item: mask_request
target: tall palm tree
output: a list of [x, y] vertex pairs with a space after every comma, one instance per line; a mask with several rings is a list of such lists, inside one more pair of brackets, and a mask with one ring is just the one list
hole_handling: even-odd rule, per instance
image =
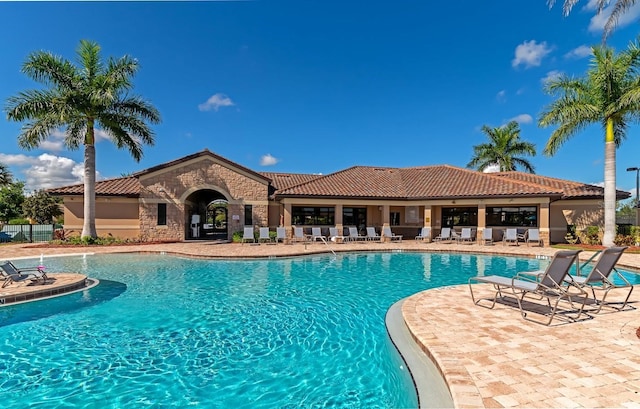
[[519, 124], [514, 120], [503, 126], [494, 128], [484, 125], [481, 130], [489, 138], [490, 142], [474, 146], [473, 145], [474, 155], [471, 160], [467, 165], [468, 168], [474, 168], [480, 171], [484, 171], [487, 167], [494, 166], [499, 166], [500, 171], [514, 171], [519, 167], [523, 168], [526, 172], [534, 173], [534, 166], [527, 160], [519, 156], [535, 156], [536, 152], [535, 145], [531, 143], [520, 140], [520, 133]]
[[[627, 11], [632, 6], [636, 3], [636, 0], [616, 0], [613, 6], [612, 11], [605, 24], [603, 32], [603, 43], [607, 38], [610, 35], [617, 25], [619, 17]], [[563, 13], [565, 16], [569, 15], [573, 7], [579, 0], [564, 0], [563, 9]], [[611, 0], [596, 0], [596, 14], [600, 14], [606, 6], [610, 4]], [[550, 8], [555, 4], [556, 0], [548, 0], [547, 3]]]
[[0, 164], [0, 186], [3, 186], [11, 184], [13, 179], [12, 175], [8, 168], [5, 164], [1, 163]]
[[109, 58], [106, 62], [102, 61], [99, 44], [82, 39], [77, 49], [79, 67], [61, 57], [42, 51], [31, 53], [23, 65], [22, 72], [34, 80], [49, 87], [41, 90], [28, 90], [8, 99], [6, 109], [8, 120], [28, 121], [23, 127], [18, 138], [19, 145], [26, 149], [37, 148], [55, 129], [66, 128], [65, 146], [72, 151], [84, 145], [84, 220], [82, 237], [96, 238], [95, 217], [95, 132], [98, 127], [104, 131], [118, 148], [127, 148], [136, 162], [142, 158], [142, 144], [154, 145], [154, 134], [147, 123], [160, 123], [160, 115], [156, 108], [138, 96], [128, 94], [133, 87], [132, 80], [139, 67], [137, 60], [125, 55], [118, 59]]
[[539, 126], [559, 125], [557, 129], [552, 133], [544, 149], [546, 155], [554, 155], [562, 144], [591, 124], [601, 123], [605, 134], [604, 205], [605, 222], [603, 242], [605, 246], [612, 246], [615, 234], [616, 182], [616, 148], [626, 136], [629, 120], [637, 120], [640, 116], [640, 78], [637, 73], [640, 68], [640, 49], [637, 43], [631, 43], [628, 49], [618, 54], [611, 48], [604, 46], [591, 47], [593, 55], [590, 66], [584, 78], [571, 78], [565, 75], [549, 81], [545, 86], [546, 92], [558, 98], [544, 109], [539, 120]]

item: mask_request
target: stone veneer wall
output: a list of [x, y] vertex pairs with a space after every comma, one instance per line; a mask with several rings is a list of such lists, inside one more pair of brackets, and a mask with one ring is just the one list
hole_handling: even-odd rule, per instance
[[[229, 207], [229, 238], [236, 231], [242, 231], [244, 220], [244, 204], [251, 204], [253, 208], [253, 225], [268, 226], [268, 184], [206, 158], [202, 158], [180, 166], [176, 166], [159, 171], [155, 174], [145, 175], [140, 181], [143, 187], [140, 197], [140, 231], [141, 239], [147, 241], [168, 241], [183, 240], [186, 236], [189, 221], [185, 209], [185, 204], [179, 200], [189, 189], [214, 189], [227, 196]], [[157, 226], [157, 213], [158, 203], [167, 203], [167, 226]], [[240, 215], [240, 220], [232, 220], [232, 215]]]

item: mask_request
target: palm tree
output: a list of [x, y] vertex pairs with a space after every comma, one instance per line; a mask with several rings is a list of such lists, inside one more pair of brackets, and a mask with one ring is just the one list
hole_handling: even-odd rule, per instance
[[[636, 0], [616, 0], [613, 6], [612, 11], [605, 24], [603, 32], [603, 43], [615, 28], [618, 22], [619, 17], [627, 11], [632, 6], [636, 3]], [[565, 0], [563, 6], [563, 13], [565, 16], [569, 15], [573, 7], [579, 0]], [[600, 14], [603, 10], [612, 0], [596, 0], [596, 7], [597, 9], [596, 14]], [[547, 2], [550, 8], [555, 4], [556, 0], [548, 0]]]
[[15, 121], [28, 121], [23, 127], [18, 138], [19, 145], [26, 149], [37, 148], [55, 129], [66, 128], [65, 146], [72, 151], [84, 145], [84, 220], [82, 237], [96, 238], [95, 217], [95, 133], [97, 127], [101, 128], [118, 148], [127, 148], [136, 162], [142, 158], [142, 144], [154, 145], [154, 134], [147, 123], [160, 123], [160, 115], [156, 108], [138, 96], [127, 94], [133, 88], [132, 79], [139, 67], [137, 60], [125, 55], [117, 60], [110, 57], [106, 64], [101, 57], [99, 44], [82, 39], [77, 49], [79, 67], [61, 57], [42, 51], [31, 53], [23, 65], [22, 72], [34, 80], [49, 87], [42, 90], [28, 90], [8, 99], [6, 110], [8, 119]]
[[599, 123], [605, 132], [604, 205], [605, 224], [604, 229], [603, 245], [612, 246], [615, 235], [616, 183], [616, 148], [626, 136], [629, 120], [637, 120], [640, 114], [640, 77], [636, 74], [640, 68], [640, 49], [637, 44], [631, 43], [628, 49], [617, 55], [613, 49], [604, 46], [592, 47], [593, 56], [590, 67], [584, 78], [571, 78], [565, 75], [549, 81], [545, 86], [545, 91], [558, 98], [545, 108], [539, 120], [539, 126], [559, 125], [557, 129], [552, 133], [544, 149], [546, 155], [554, 155], [562, 144], [589, 125]]
[[530, 173], [534, 173], [534, 166], [527, 160], [518, 156], [535, 156], [536, 152], [535, 145], [531, 143], [520, 140], [520, 130], [517, 121], [512, 121], [502, 127], [491, 128], [485, 125], [481, 129], [484, 134], [489, 138], [490, 142], [474, 146], [473, 145], [474, 155], [471, 160], [467, 165], [468, 168], [474, 168], [480, 171], [484, 171], [487, 167], [499, 165], [500, 171], [516, 171], [518, 166]]
[[0, 186], [3, 186], [11, 184], [13, 179], [12, 175], [8, 168], [5, 164], [1, 163], [0, 164]]

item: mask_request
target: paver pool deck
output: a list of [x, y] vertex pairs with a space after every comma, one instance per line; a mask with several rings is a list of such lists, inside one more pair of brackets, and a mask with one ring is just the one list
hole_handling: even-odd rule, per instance
[[[433, 360], [449, 387], [455, 406], [460, 408], [539, 407], [640, 408], [640, 337], [640, 286], [636, 285], [627, 310], [619, 312], [603, 311], [579, 322], [557, 325], [555, 320], [550, 327], [523, 320], [517, 308], [499, 304], [493, 310], [477, 307], [472, 303], [467, 284], [423, 291], [406, 299], [402, 306], [403, 318], [414, 339], [423, 351]], [[222, 244], [211, 242], [195, 242], [118, 246], [66, 247], [43, 247], [28, 244], [0, 246], [0, 259], [16, 259], [26, 257], [45, 257], [72, 254], [139, 252], [176, 254], [206, 258], [290, 256], [343, 251], [435, 251], [482, 253], [521, 256], [551, 256], [558, 250], [549, 247], [505, 246], [499, 244], [491, 246], [415, 242], [411, 239], [392, 243], [371, 243], [270, 245]], [[640, 254], [623, 254], [618, 266], [640, 271]], [[586, 260], [594, 253], [585, 251], [580, 259]]]

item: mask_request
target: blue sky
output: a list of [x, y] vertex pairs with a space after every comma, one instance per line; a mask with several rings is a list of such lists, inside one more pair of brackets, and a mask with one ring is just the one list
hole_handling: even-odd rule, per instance
[[[550, 11], [545, 0], [516, 2], [508, 0], [450, 2], [394, 1], [262, 1], [229, 2], [0, 2], [0, 98], [4, 107], [7, 98], [22, 90], [41, 87], [19, 71], [29, 52], [44, 50], [73, 59], [80, 39], [96, 40], [102, 47], [104, 57], [130, 55], [138, 59], [142, 67], [135, 79], [135, 91], [159, 108], [164, 121], [155, 127], [156, 145], [144, 148], [144, 158], [138, 163], [104, 138], [96, 146], [99, 178], [118, 177], [207, 149], [254, 170], [275, 172], [330, 173], [355, 165], [402, 167], [443, 164], [465, 167], [472, 155], [472, 146], [487, 141], [479, 128], [500, 126], [515, 118], [520, 124], [522, 138], [535, 144], [540, 155], [531, 160], [539, 174], [596, 184], [603, 182], [604, 133], [599, 126], [591, 127], [567, 142], [553, 158], [540, 153], [553, 129], [536, 126], [541, 109], [552, 100], [542, 92], [543, 80], [560, 72], [582, 76], [589, 66], [589, 47], [601, 41], [602, 16], [596, 17], [587, 0], [578, 3], [569, 17], [562, 16], [562, 0]], [[39, 149], [24, 151], [15, 142], [21, 125], [4, 120], [0, 120], [0, 162], [7, 164], [16, 178], [25, 181], [30, 189], [81, 183], [83, 151], [66, 151], [61, 144], [62, 131], [54, 134]], [[632, 124], [617, 157], [617, 186], [635, 194], [635, 173], [625, 171], [628, 166], [640, 166], [640, 124]], [[607, 43], [621, 51], [640, 34], [640, 3], [627, 13]]]

